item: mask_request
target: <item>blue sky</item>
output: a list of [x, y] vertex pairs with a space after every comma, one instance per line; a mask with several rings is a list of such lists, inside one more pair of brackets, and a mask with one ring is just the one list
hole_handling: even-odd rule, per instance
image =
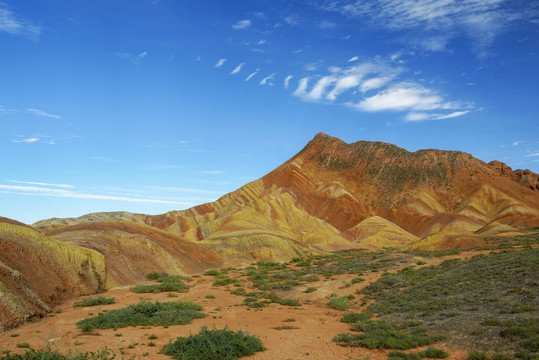
[[349, 142], [369, 140], [393, 143], [410, 151], [427, 148], [466, 151], [484, 161], [501, 160], [513, 168], [539, 170], [539, 0], [491, 0], [263, 1], [83, 0], [0, 0], [0, 150], [4, 158], [0, 173], [0, 215], [28, 223], [51, 217], [79, 216], [91, 212], [121, 210], [152, 214], [182, 209], [213, 200], [264, 175], [297, 153], [317, 133], [321, 131]]

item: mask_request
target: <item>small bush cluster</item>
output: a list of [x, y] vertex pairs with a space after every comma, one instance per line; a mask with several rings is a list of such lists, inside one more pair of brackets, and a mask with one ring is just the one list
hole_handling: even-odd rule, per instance
[[174, 292], [188, 292], [188, 286], [181, 281], [188, 279], [186, 277], [179, 275], [170, 275], [164, 272], [151, 272], [145, 276], [150, 280], [154, 280], [160, 283], [159, 284], [143, 285], [137, 285], [130, 290], [137, 293], [149, 293]]
[[57, 351], [53, 351], [49, 349], [36, 350], [32, 349], [28, 350], [23, 354], [8, 354], [0, 357], [1, 360], [113, 360], [117, 355], [110, 350], [106, 348], [98, 352], [74, 353], [70, 353], [66, 355], [62, 355]]
[[343, 333], [336, 336], [333, 340], [342, 346], [361, 347], [372, 349], [378, 348], [383, 349], [390, 349], [405, 350], [431, 344], [438, 339], [428, 335], [423, 327], [416, 329], [410, 333], [402, 331], [395, 323], [383, 320], [369, 320], [367, 321], [360, 321], [353, 323], [350, 330], [357, 331], [362, 331], [362, 334]]
[[199, 312], [203, 309], [200, 305], [187, 301], [166, 302], [162, 303], [158, 301], [154, 303], [143, 301], [137, 304], [132, 304], [125, 308], [110, 311], [106, 313], [79, 321], [77, 325], [83, 332], [89, 332], [95, 329], [107, 329], [141, 325], [146, 326], [158, 326], [181, 325], [190, 323], [194, 319], [206, 317], [206, 314]]
[[111, 304], [115, 303], [115, 298], [113, 297], [98, 296], [96, 297], [89, 297], [82, 300], [73, 304], [74, 307], [83, 307], [100, 305], [104, 305]]
[[349, 298], [346, 296], [332, 296], [329, 301], [328, 304], [331, 308], [342, 311], [347, 310], [350, 305]]
[[210, 330], [203, 326], [198, 334], [187, 337], [180, 337], [164, 346], [161, 352], [177, 360], [190, 360], [194, 359], [201, 360], [235, 360], [247, 356], [251, 356], [257, 352], [265, 350], [259, 338], [242, 331], [230, 331], [227, 326], [221, 330], [216, 329]]

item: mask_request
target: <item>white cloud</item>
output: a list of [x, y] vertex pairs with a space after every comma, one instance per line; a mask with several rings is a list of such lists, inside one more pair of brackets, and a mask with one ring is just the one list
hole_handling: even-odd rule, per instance
[[221, 59], [216, 63], [214, 67], [217, 68], [218, 68], [224, 65], [224, 63], [228, 60], [224, 58], [223, 58]]
[[298, 88], [294, 91], [293, 95], [300, 97], [304, 97], [306, 93], [307, 85], [308, 87], [309, 78], [306, 77], [299, 80], [298, 84]]
[[116, 53], [115, 55], [123, 59], [127, 60], [136, 65], [137, 64], [144, 58], [149, 54], [145, 51], [144, 51], [137, 55], [132, 55], [128, 53]]
[[29, 139], [13, 140], [12, 141], [12, 142], [17, 143], [32, 143], [39, 142], [40, 140], [40, 138], [27, 138]]
[[354, 62], [359, 60], [359, 57], [357, 56], [355, 56], [351, 58], [347, 61], [350, 62]]
[[59, 189], [54, 189], [42, 187], [11, 185], [0, 185], [0, 190], [10, 193], [21, 195], [46, 196], [67, 198], [84, 199], [118, 201], [129, 202], [146, 203], [158, 203], [182, 205], [191, 205], [191, 203], [180, 202], [156, 199], [152, 199], [133, 197], [112, 196], [106, 195], [82, 193], [69, 190]]
[[258, 69], [252, 73], [248, 76], [247, 77], [245, 80], [246, 81], [248, 81], [259, 72], [260, 69]]
[[284, 80], [284, 87], [286, 90], [289, 86], [289, 83], [293, 76], [292, 75], [288, 75]]
[[335, 23], [328, 21], [324, 20], [319, 24], [319, 28], [324, 29], [330, 29], [335, 27], [336, 25]]
[[360, 89], [363, 93], [369, 90], [381, 88], [391, 81], [394, 78], [391, 76], [386, 76], [382, 77], [377, 77], [366, 80], [361, 84]]
[[432, 90], [423, 87], [417, 84], [409, 83], [402, 83], [394, 85], [387, 89], [382, 91], [375, 95], [364, 99], [355, 106], [360, 110], [369, 112], [384, 111], [423, 110], [431, 110], [443, 108], [445, 106], [442, 98]]
[[5, 4], [0, 1], [0, 32], [5, 32], [14, 35], [22, 35], [27, 36], [32, 39], [36, 39], [41, 34], [42, 30], [39, 26], [37, 26], [26, 20], [17, 18], [13, 12], [5, 8]]
[[[324, 10], [338, 12], [348, 17], [364, 20], [373, 27], [399, 31], [421, 31], [437, 35], [423, 44], [427, 50], [430, 46], [431, 51], [440, 51], [445, 47], [450, 36], [456, 36], [459, 32], [466, 34], [472, 39], [476, 50], [480, 55], [501, 32], [505, 31], [511, 23], [524, 18], [529, 19], [533, 17], [533, 2], [514, 2], [503, 0], [464, 0], [460, 1], [442, 0], [383, 0], [366, 2], [357, 0], [344, 1], [324, 0], [315, 1], [315, 6]], [[508, 3], [514, 6], [509, 10]]]
[[527, 142], [525, 141], [516, 141], [512, 143], [513, 146], [517, 146], [521, 144]]
[[539, 151], [538, 153], [534, 153], [526, 155], [524, 156], [529, 157], [534, 157], [539, 156]]
[[438, 120], [454, 118], [464, 115], [471, 111], [457, 111], [447, 114], [432, 114], [421, 112], [412, 112], [406, 115], [404, 118], [407, 121], [414, 122], [418, 122], [428, 120]]
[[245, 20], [241, 20], [236, 23], [232, 25], [232, 28], [238, 30], [242, 30], [247, 28], [251, 25], [251, 21], [247, 19]]
[[299, 23], [298, 18], [296, 15], [288, 15], [284, 20], [286, 23], [292, 26], [297, 25]]
[[60, 119], [62, 118], [61, 116], [48, 113], [45, 112], [38, 109], [27, 108], [26, 111], [34, 114], [37, 115], [45, 117]]
[[230, 74], [236, 74], [240, 72], [242, 68], [245, 63], [242, 63], [237, 66], [236, 67]]
[[361, 76], [353, 74], [342, 77], [337, 81], [335, 86], [331, 92], [327, 96], [328, 99], [332, 101], [336, 100], [337, 96], [346, 91], [352, 88], [356, 87], [360, 84]]
[[261, 81], [260, 81], [259, 85], [267, 85], [272, 86], [274, 85], [272, 81], [274, 80], [274, 76], [277, 74], [275, 73], [272, 74], [266, 77]]
[[33, 185], [48, 186], [66, 188], [74, 188], [74, 186], [73, 185], [59, 184], [55, 184], [39, 182], [20, 181], [14, 180], [8, 180], [9, 182], [14, 183], [26, 184]]

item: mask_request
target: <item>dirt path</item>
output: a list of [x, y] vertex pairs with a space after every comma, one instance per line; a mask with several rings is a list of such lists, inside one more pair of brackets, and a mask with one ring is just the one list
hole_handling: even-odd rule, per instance
[[[347, 286], [354, 275], [335, 276], [330, 279], [308, 284], [318, 290], [308, 294], [302, 292], [307, 285], [285, 293], [287, 298], [300, 299], [303, 305], [299, 309], [276, 304], [257, 310], [239, 305], [245, 297], [230, 294], [225, 288], [212, 286], [213, 277], [195, 277], [189, 284], [190, 288], [188, 293], [177, 294], [177, 298], [169, 297], [165, 294], [136, 294], [125, 288], [113, 289], [102, 295], [116, 297], [116, 304], [94, 307], [74, 308], [72, 304], [80, 299], [70, 301], [57, 308], [54, 314], [37, 322], [28, 324], [8, 332], [0, 333], [0, 350], [10, 350], [15, 353], [23, 353], [24, 349], [17, 348], [17, 343], [28, 342], [32, 348], [41, 349], [48, 343], [63, 353], [71, 351], [97, 351], [107, 346], [119, 355], [122, 351], [126, 360], [134, 355], [136, 359], [172, 359], [158, 353], [164, 344], [179, 336], [187, 336], [198, 332], [202, 326], [221, 328], [227, 326], [233, 330], [243, 330], [260, 337], [267, 350], [248, 358], [253, 360], [296, 359], [328, 360], [333, 359], [362, 359], [368, 357], [372, 360], [382, 360], [388, 357], [389, 351], [341, 347], [331, 340], [335, 335], [349, 331], [349, 325], [338, 321], [344, 313], [330, 308], [327, 304], [330, 294], [349, 295], [377, 280], [382, 272], [363, 275], [364, 282]], [[190, 300], [203, 306], [208, 317], [194, 320], [192, 324], [164, 327], [132, 327], [113, 330], [98, 330], [93, 334], [83, 334], [76, 326], [77, 321], [105, 310], [117, 309], [143, 300], [156, 301]], [[490, 251], [475, 251], [439, 258], [429, 258], [426, 265], [433, 265], [450, 258], [466, 258]], [[435, 346], [444, 349], [450, 353], [449, 359], [467, 359], [467, 352], [445, 347], [442, 342]], [[364, 309], [357, 294], [349, 311], [359, 312]], [[149, 335], [156, 335], [158, 339], [150, 340]], [[215, 295], [214, 299], [205, 298], [208, 294]], [[248, 290], [248, 284], [241, 284]], [[234, 278], [238, 274], [228, 274]], [[148, 346], [151, 341], [156, 346]]]

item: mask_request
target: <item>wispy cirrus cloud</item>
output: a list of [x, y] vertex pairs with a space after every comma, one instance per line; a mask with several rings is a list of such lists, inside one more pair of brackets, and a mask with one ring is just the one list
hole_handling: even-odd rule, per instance
[[277, 73], [272, 73], [274, 74], [269, 75], [259, 82], [259, 85], [265, 85], [274, 86], [273, 81], [276, 74]]
[[240, 72], [242, 68], [245, 64], [246, 63], [241, 63], [235, 67], [234, 70], [232, 70], [230, 74], [236, 74]]
[[248, 81], [260, 71], [260, 69], [256, 69], [255, 71], [250, 74], [246, 77], [245, 81]]
[[203, 171], [199, 171], [196, 173], [205, 174], [209, 174], [214, 175], [223, 174], [226, 172], [222, 170], [205, 170]]
[[32, 185], [47, 186], [65, 188], [74, 188], [74, 186], [73, 185], [63, 184], [54, 184], [41, 182], [25, 181], [12, 180], [8, 180], [9, 182], [14, 183], [25, 184]]
[[218, 61], [215, 65], [215, 66], [213, 67], [218, 68], [224, 65], [227, 60], [228, 59], [223, 58], [219, 60]]
[[284, 83], [284, 87], [286, 90], [289, 86], [290, 81], [293, 77], [293, 75], [288, 75], [284, 80], [283, 85]]
[[24, 110], [28, 111], [27, 112], [40, 116], [58, 119], [61, 119], [62, 117], [58, 115], [51, 114], [38, 109], [28, 108]]
[[148, 54], [146, 50], [136, 55], [134, 55], [127, 53], [116, 53], [115, 55], [120, 58], [128, 61], [135, 65], [139, 64], [141, 60], [145, 58]]
[[29, 21], [16, 16], [13, 11], [9, 10], [3, 2], [0, 2], [0, 32], [5, 32], [14, 35], [21, 35], [26, 36], [33, 40], [37, 39], [42, 32], [42, 27], [35, 25]]
[[192, 203], [166, 200], [135, 197], [116, 196], [97, 194], [86, 193], [63, 189], [59, 189], [47, 187], [11, 185], [0, 184], [0, 190], [6, 193], [29, 196], [43, 196], [56, 197], [80, 199], [95, 200], [121, 201], [124, 202], [147, 203], [152, 203], [171, 204], [187, 206], [192, 205]]
[[251, 24], [251, 20], [245, 19], [247, 20], [241, 20], [232, 25], [232, 28], [236, 30], [240, 30], [247, 29]]
[[533, 6], [532, 2], [512, 2], [508, 0], [467, 0], [459, 1], [437, 0], [386, 0], [370, 1], [348, 0], [341, 1], [327, 0], [313, 1], [314, 6], [320, 9], [340, 13], [350, 18], [356, 18], [365, 21], [375, 28], [382, 28], [392, 31], [407, 31], [416, 32], [419, 38], [425, 38], [421, 35], [433, 36], [430, 41], [423, 43], [426, 49], [433, 51], [439, 51], [445, 48], [450, 37], [463, 33], [472, 39], [475, 48], [479, 55], [483, 54], [498, 35], [507, 29], [511, 23], [530, 17], [527, 10]]
[[16, 139], [12, 140], [12, 142], [17, 143], [35, 143], [40, 141], [42, 139], [35, 137], [31, 138], [21, 139]]

